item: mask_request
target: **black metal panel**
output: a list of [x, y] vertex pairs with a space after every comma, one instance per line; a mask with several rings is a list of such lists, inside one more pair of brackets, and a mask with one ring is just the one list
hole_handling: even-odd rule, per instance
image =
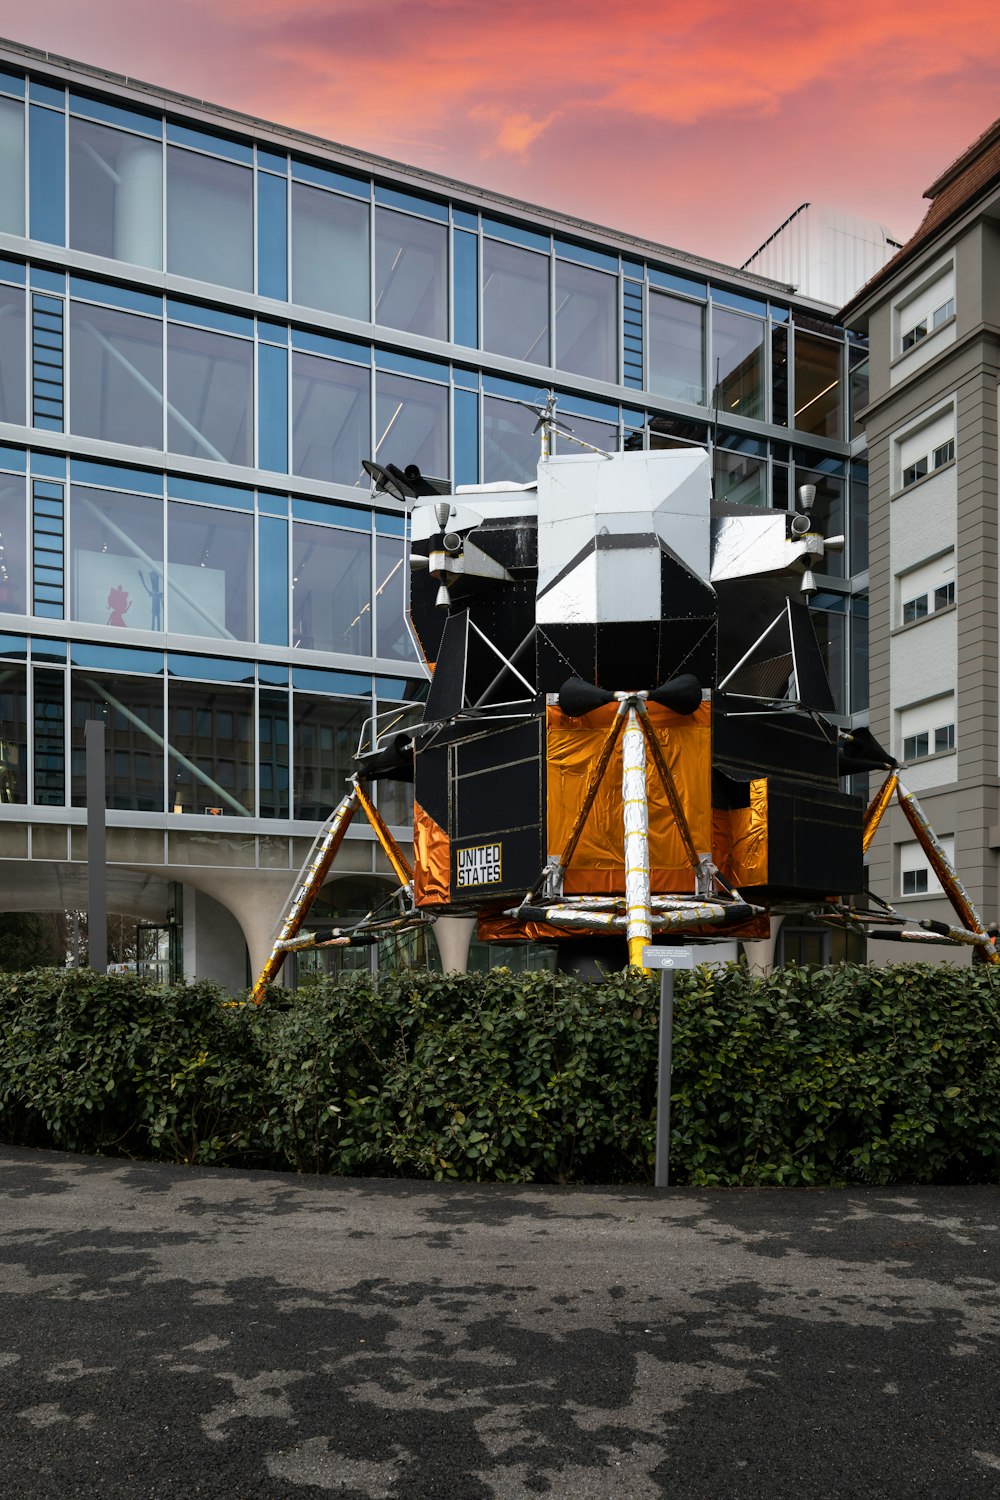
[[449, 752], [450, 801], [448, 830], [452, 846], [452, 899], [519, 895], [536, 882], [544, 859], [542, 720], [536, 717], [522, 723], [452, 743]]
[[820, 786], [837, 786], [837, 731], [830, 725], [816, 723], [812, 717], [792, 711], [767, 712], [767, 706], [745, 699], [736, 701], [717, 692], [713, 702], [713, 763], [734, 774], [788, 777]]
[[[766, 889], [772, 898], [786, 896], [798, 899], [820, 899], [828, 895], [858, 893], [865, 887], [861, 840], [864, 806], [862, 799], [831, 789], [797, 785], [768, 779], [768, 883]], [[755, 887], [740, 887], [747, 900], [754, 900]]]

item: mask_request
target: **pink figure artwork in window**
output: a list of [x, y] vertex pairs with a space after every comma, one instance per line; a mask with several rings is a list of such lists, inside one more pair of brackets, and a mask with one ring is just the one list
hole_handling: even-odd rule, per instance
[[113, 627], [124, 628], [126, 624], [124, 616], [131, 607], [131, 601], [129, 593], [119, 584], [110, 590], [107, 599], [107, 603], [110, 613], [107, 625]]

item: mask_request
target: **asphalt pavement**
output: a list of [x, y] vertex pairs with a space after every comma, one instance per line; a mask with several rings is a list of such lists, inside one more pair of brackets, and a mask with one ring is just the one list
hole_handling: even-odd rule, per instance
[[327, 1179], [125, 1163], [0, 1147], [0, 1496], [5, 1500], [183, 1500], [196, 1496], [259, 1500], [336, 1495], [345, 1500], [522, 1500], [539, 1495], [577, 1500], [894, 1497], [1000, 1497], [1000, 1188], [726, 1191], [480, 1186]]

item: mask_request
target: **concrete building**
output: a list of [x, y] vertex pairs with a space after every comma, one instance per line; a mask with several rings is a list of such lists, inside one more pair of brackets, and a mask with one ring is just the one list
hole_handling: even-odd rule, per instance
[[743, 269], [791, 284], [802, 295], [839, 309], [902, 248], [900, 242], [892, 237], [885, 226], [808, 201], [797, 208], [744, 264]]
[[[866, 721], [867, 469], [850, 445], [863, 340], [846, 335], [826, 305], [760, 277], [7, 42], [0, 46], [0, 908], [75, 908], [85, 904], [84, 723], [98, 717], [108, 726], [110, 909], [139, 918], [162, 970], [211, 976], [240, 987], [268, 949], [272, 925], [318, 826], [337, 802], [366, 721], [419, 699], [423, 675], [406, 628], [402, 513], [389, 499], [372, 500], [360, 462], [371, 455], [459, 483], [529, 478], [539, 452], [529, 405], [553, 392], [577, 435], [606, 449], [704, 444], [712, 450], [718, 499], [787, 507], [799, 483], [815, 482], [824, 530], [849, 534], [814, 603], [842, 721]], [[331, 912], [361, 915], [390, 883], [368, 830], [354, 826], [328, 892]], [[380, 783], [381, 808], [400, 840], [407, 836], [405, 788]], [[808, 939], [788, 933], [789, 957]]]
[[[910, 241], [843, 309], [846, 326], [870, 339], [870, 396], [864, 419], [871, 476], [871, 727], [906, 765], [905, 781], [918, 794], [987, 923], [999, 913], [997, 855], [1000, 850], [1000, 795], [998, 791], [998, 388], [1000, 384], [1000, 124], [999, 120], [929, 187], [929, 210]], [[873, 846], [872, 885], [891, 894], [903, 911], [911, 905], [946, 919], [950, 910], [944, 900], [927, 902], [940, 888], [898, 810]], [[885, 956], [874, 943], [872, 958]]]

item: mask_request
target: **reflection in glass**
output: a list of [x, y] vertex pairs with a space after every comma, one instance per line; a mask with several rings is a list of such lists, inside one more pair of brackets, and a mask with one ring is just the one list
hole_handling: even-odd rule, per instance
[[79, 807], [87, 805], [85, 724], [89, 719], [104, 721], [105, 727], [108, 808], [161, 813], [164, 809], [163, 680], [118, 674], [113, 676], [76, 670], [71, 681], [71, 728], [72, 804]]
[[157, 269], [162, 263], [162, 143], [71, 116], [69, 123], [70, 204], [70, 245], [75, 249]]
[[708, 425], [679, 418], [664, 416], [654, 416], [649, 419], [649, 448], [654, 449], [670, 449], [689, 446], [693, 444], [705, 446], [708, 441]]
[[851, 347], [849, 351], [850, 363], [849, 399], [850, 405], [850, 438], [860, 436], [864, 431], [864, 425], [859, 420], [859, 414], [869, 403], [870, 398], [869, 381], [869, 362], [866, 352], [856, 347]]
[[241, 165], [170, 146], [167, 155], [167, 269], [176, 274], [245, 290], [252, 291], [253, 259], [252, 171]]
[[33, 763], [34, 779], [33, 802], [42, 805], [64, 806], [65, 802], [65, 672], [37, 667], [33, 669], [34, 704], [33, 709]]
[[704, 375], [705, 311], [703, 305], [650, 290], [648, 302], [649, 318], [649, 389], [654, 393], [702, 405], [706, 396]]
[[549, 256], [484, 237], [483, 244], [483, 337], [485, 350], [517, 359], [543, 365], [550, 364], [549, 335]]
[[404, 468], [415, 463], [426, 477], [447, 478], [449, 474], [448, 449], [448, 392], [446, 387], [378, 370], [376, 374], [376, 432], [375, 455], [380, 464], [394, 463]]
[[380, 207], [375, 210], [375, 301], [374, 322], [439, 339], [447, 338], [447, 231], [445, 226]]
[[26, 492], [24, 478], [0, 473], [0, 612], [27, 614], [27, 547]]
[[28, 742], [27, 667], [0, 660], [0, 803], [25, 803], [28, 799]]
[[371, 537], [367, 534], [296, 522], [293, 526], [293, 574], [292, 615], [294, 647], [364, 655], [371, 654]]
[[772, 420], [776, 426], [788, 427], [789, 383], [788, 344], [788, 327], [783, 325], [772, 325]]
[[252, 463], [253, 342], [171, 322], [167, 328], [168, 449], [178, 454], [247, 466]]
[[712, 311], [713, 333], [712, 356], [716, 371], [718, 405], [724, 412], [734, 412], [743, 417], [761, 419], [764, 415], [763, 374], [763, 349], [764, 323], [760, 320], [714, 305]]
[[616, 382], [618, 375], [618, 352], [617, 313], [618, 279], [609, 274], [561, 260], [556, 261], [556, 364], [559, 369], [601, 380]]
[[533, 432], [535, 415], [522, 406], [513, 402], [487, 396], [483, 400], [483, 428], [484, 434], [483, 479], [485, 483], [508, 481], [514, 483], [527, 483], [536, 479], [540, 450], [539, 436]]
[[72, 486], [70, 502], [70, 612], [73, 620], [107, 627], [123, 633], [135, 629], [161, 631], [165, 628], [163, 612], [163, 501], [157, 498]]
[[292, 299], [299, 304], [368, 321], [370, 314], [369, 283], [369, 204], [297, 182], [292, 184]]
[[417, 659], [407, 626], [406, 611], [406, 576], [404, 546], [402, 539], [376, 534], [375, 545], [376, 655], [392, 660], [411, 661]]
[[797, 329], [795, 335], [795, 408], [793, 425], [800, 430], [831, 438], [840, 438], [842, 425], [841, 406], [841, 368], [842, 346], [835, 342], [807, 334]]
[[171, 679], [168, 688], [168, 738], [171, 754], [168, 763], [168, 807], [174, 812], [199, 813], [218, 807], [227, 815], [253, 811], [253, 689]]
[[869, 707], [869, 599], [867, 593], [854, 596], [851, 602], [851, 652], [850, 705], [852, 713], [866, 711]]
[[26, 363], [25, 340], [26, 295], [24, 289], [0, 284], [0, 420], [23, 425], [26, 419]]
[[344, 795], [346, 782], [353, 769], [351, 760], [357, 749], [363, 721], [372, 713], [370, 700], [354, 702], [297, 692], [294, 696], [293, 714], [294, 796], [293, 816], [297, 819], [324, 821]]
[[292, 440], [293, 472], [308, 477], [349, 485], [368, 483], [360, 462], [371, 454], [370, 403], [370, 369], [298, 352], [293, 352], [293, 395]]
[[767, 461], [744, 454], [716, 448], [714, 452], [714, 494], [717, 501], [737, 505], [767, 506], [768, 502], [767, 495]]
[[21, 102], [0, 97], [0, 230], [23, 237], [25, 231], [25, 211], [24, 106]]
[[254, 640], [253, 589], [253, 516], [245, 513], [172, 501], [168, 503], [168, 628], [173, 633], [227, 638], [248, 641]]
[[856, 463], [851, 465], [850, 516], [850, 554], [849, 559], [850, 573], [855, 574], [863, 571], [869, 567], [869, 503], [868, 466], [864, 463]]
[[259, 816], [266, 818], [289, 818], [289, 698], [287, 693], [261, 689], [259, 695], [258, 735], [259, 775]]
[[[814, 597], [810, 614], [824, 659], [835, 703], [835, 712], [841, 715], [846, 713], [846, 645], [847, 637], [846, 596], [835, 596], [828, 594], [821, 594]], [[832, 605], [832, 609], [824, 606], [827, 602]]]
[[559, 433], [555, 434], [554, 452], [562, 456], [586, 454], [589, 450], [582, 447], [573, 438], [597, 448], [604, 452], [616, 452], [619, 448], [619, 424], [580, 417], [570, 412], [564, 412], [559, 419], [571, 430], [572, 436]]
[[162, 395], [163, 329], [160, 321], [117, 310], [73, 301], [70, 305], [70, 428], [74, 434], [137, 446], [161, 449], [163, 445]]

